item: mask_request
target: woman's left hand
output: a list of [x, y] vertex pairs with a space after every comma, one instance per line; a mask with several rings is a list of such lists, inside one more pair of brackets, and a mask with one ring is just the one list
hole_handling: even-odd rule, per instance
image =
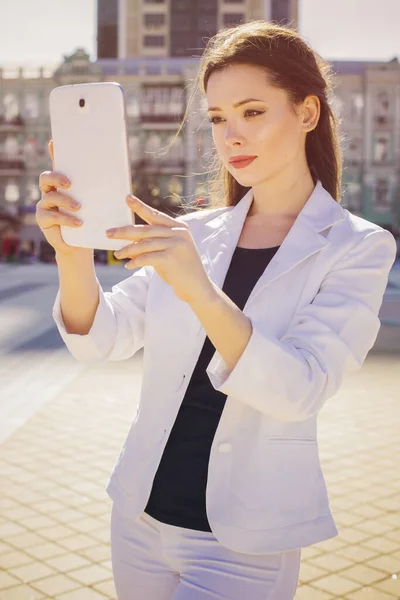
[[133, 212], [139, 215], [149, 225], [130, 225], [112, 230], [107, 230], [107, 236], [113, 239], [125, 239], [133, 242], [113, 254], [119, 259], [128, 258], [132, 259], [124, 266], [129, 269], [134, 269], [146, 266], [152, 266], [161, 278], [172, 287], [177, 297], [190, 304], [201, 302], [203, 298], [207, 300], [214, 291], [214, 287], [206, 272], [202, 263], [191, 234], [187, 225], [147, 205], [134, 196], [127, 196], [127, 202]]

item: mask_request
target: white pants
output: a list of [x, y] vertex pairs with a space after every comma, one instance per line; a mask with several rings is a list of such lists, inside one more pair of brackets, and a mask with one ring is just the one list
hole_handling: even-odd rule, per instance
[[111, 516], [111, 550], [113, 574], [118, 600], [292, 600], [296, 592], [300, 563], [301, 549], [262, 555], [237, 553], [221, 545], [211, 532], [203, 532], [164, 524], [143, 513], [137, 521], [127, 519], [113, 506]]

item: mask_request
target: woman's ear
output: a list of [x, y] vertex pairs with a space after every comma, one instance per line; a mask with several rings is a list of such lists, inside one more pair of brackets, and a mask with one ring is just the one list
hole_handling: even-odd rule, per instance
[[318, 96], [311, 95], [306, 97], [303, 104], [303, 131], [307, 132], [311, 131], [316, 128], [320, 115], [320, 102]]

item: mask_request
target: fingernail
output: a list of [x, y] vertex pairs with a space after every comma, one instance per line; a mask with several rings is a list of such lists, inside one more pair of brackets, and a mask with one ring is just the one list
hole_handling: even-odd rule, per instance
[[106, 233], [108, 236], [112, 236], [115, 232], [115, 228], [113, 228], [108, 230], [107, 229]]
[[128, 202], [133, 204], [134, 202], [135, 201], [133, 196], [128, 196]]
[[70, 183], [69, 179], [65, 177], [61, 177], [61, 184], [64, 185], [69, 185]]

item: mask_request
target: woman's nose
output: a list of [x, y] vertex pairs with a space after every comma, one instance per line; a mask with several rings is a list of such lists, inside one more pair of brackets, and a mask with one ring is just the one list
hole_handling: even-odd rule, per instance
[[227, 127], [225, 133], [225, 143], [228, 145], [241, 144], [243, 140], [241, 135], [234, 129], [231, 127]]

